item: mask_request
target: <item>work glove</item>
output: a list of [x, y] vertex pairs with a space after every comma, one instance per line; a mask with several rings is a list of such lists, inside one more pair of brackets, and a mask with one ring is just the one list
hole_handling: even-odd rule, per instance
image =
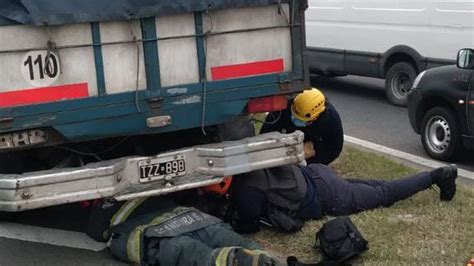
[[305, 141], [304, 144], [304, 149], [305, 159], [308, 159], [315, 156], [316, 152], [314, 149], [314, 145], [312, 141]]

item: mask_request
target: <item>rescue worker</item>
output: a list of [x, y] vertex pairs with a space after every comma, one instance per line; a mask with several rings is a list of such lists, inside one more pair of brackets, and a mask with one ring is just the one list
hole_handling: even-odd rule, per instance
[[265, 133], [273, 131], [278, 131], [282, 133], [291, 133], [298, 129], [305, 134], [305, 149], [313, 151], [312, 157], [307, 159], [307, 163], [319, 163], [327, 165], [336, 159], [342, 150], [343, 144], [343, 129], [340, 117], [333, 105], [327, 100], [325, 96], [320, 90], [313, 88], [314, 89], [306, 90], [299, 94], [287, 105], [290, 107], [282, 111], [269, 113], [261, 129], [261, 133]]
[[207, 265], [228, 266], [239, 265], [285, 265], [281, 261], [261, 249], [257, 243], [246, 239], [233, 231], [231, 227], [224, 223], [220, 219], [202, 212], [194, 208], [181, 206], [171, 199], [163, 197], [155, 197], [151, 198], [140, 198], [125, 202], [105, 201], [93, 209], [87, 231], [88, 235], [99, 241], [106, 241], [110, 238], [109, 245], [110, 251], [117, 259], [134, 264], [147, 265]]
[[311, 164], [304, 167], [290, 165], [251, 172], [235, 178], [231, 199], [233, 203], [234, 212], [232, 221], [234, 229], [241, 233], [250, 233], [259, 230], [262, 223], [268, 224], [284, 231], [295, 231], [300, 229], [306, 220], [321, 218], [326, 215], [335, 216], [348, 215], [380, 207], [388, 207], [394, 203], [407, 198], [434, 185], [440, 187], [440, 200], [449, 201], [454, 197], [456, 190], [457, 167], [453, 165], [442, 167], [429, 172], [424, 172], [408, 177], [392, 181], [374, 180], [345, 179], [338, 176], [336, 172], [327, 166], [320, 164]]

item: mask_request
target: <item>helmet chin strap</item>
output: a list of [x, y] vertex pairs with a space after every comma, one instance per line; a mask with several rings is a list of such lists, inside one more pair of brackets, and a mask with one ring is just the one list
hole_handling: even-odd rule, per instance
[[295, 125], [297, 127], [304, 127], [308, 124], [307, 123], [299, 119], [292, 114], [291, 116], [291, 120], [294, 126]]

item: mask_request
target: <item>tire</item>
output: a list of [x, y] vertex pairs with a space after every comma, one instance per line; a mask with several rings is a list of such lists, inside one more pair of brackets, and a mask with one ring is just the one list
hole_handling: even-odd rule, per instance
[[15, 217], [16, 216], [15, 213], [7, 212], [0, 212], [0, 222], [3, 221], [12, 221]]
[[433, 158], [444, 161], [449, 161], [453, 159], [458, 151], [461, 149], [461, 137], [459, 129], [459, 124], [453, 112], [449, 108], [443, 107], [436, 107], [429, 110], [425, 115], [422, 121], [421, 130], [421, 140], [425, 150], [428, 155]]
[[407, 102], [407, 95], [417, 75], [417, 71], [415, 69], [410, 63], [404, 62], [398, 62], [391, 66], [388, 71], [386, 76], [385, 85], [385, 89], [386, 95], [390, 103], [399, 106], [406, 106]]

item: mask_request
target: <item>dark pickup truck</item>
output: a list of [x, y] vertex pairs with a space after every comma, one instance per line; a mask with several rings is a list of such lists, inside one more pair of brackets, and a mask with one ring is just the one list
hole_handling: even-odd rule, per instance
[[458, 54], [457, 61], [457, 65], [447, 66], [431, 69], [423, 72], [418, 75], [408, 96], [408, 111], [410, 122], [415, 132], [421, 136], [422, 143], [427, 153], [432, 157], [436, 159], [448, 161], [454, 159], [461, 149], [474, 149], [474, 62], [474, 49], [461, 49]]

